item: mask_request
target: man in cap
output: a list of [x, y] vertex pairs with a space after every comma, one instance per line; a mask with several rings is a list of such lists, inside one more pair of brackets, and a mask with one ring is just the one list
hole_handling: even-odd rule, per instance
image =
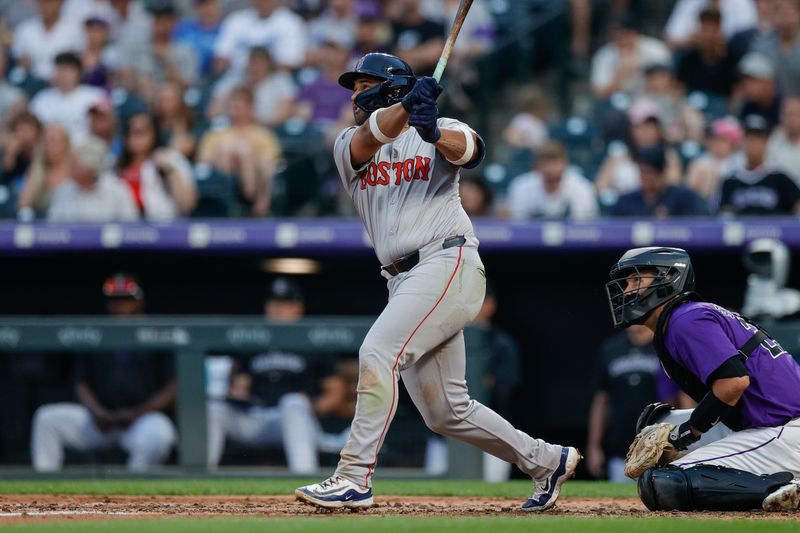
[[[277, 447], [283, 449], [291, 472], [297, 474], [314, 474], [318, 468], [318, 431], [311, 401], [320, 380], [333, 372], [322, 358], [289, 350], [269, 349], [262, 352], [235, 355], [228, 392], [225, 400], [209, 402], [208, 407], [208, 466], [213, 469], [217, 467], [222, 457], [226, 439], [245, 447]], [[271, 283], [264, 306], [264, 314], [267, 322], [294, 323], [305, 315], [304, 295], [297, 284], [287, 278], [279, 277]]]
[[771, 130], [768, 121], [759, 115], [748, 115], [743, 122], [745, 132], [743, 148], [746, 159], [745, 167], [734, 171], [722, 184], [720, 199], [720, 211], [736, 215], [783, 215], [800, 214], [800, 188], [783, 170], [772, 168], [766, 164], [767, 145]]
[[[79, 403], [59, 403], [41, 406], [34, 415], [31, 442], [33, 468], [40, 472], [58, 471], [63, 467], [65, 448], [86, 451], [115, 447], [121, 448], [128, 453], [127, 466], [130, 471], [147, 471], [165, 461], [177, 439], [177, 433], [173, 422], [167, 414], [173, 409], [177, 391], [172, 354], [157, 352], [132, 352], [128, 350], [118, 350], [113, 352], [92, 352], [77, 354], [76, 365], [75, 394]], [[119, 273], [106, 279], [102, 288], [109, 316], [124, 318], [141, 316], [144, 306], [144, 295], [138, 280], [129, 274]]]
[[669, 184], [665, 174], [667, 162], [664, 148], [659, 145], [644, 147], [636, 153], [634, 158], [639, 170], [640, 188], [620, 196], [612, 211], [613, 216], [654, 216], [660, 218], [666, 218], [676, 216], [701, 216], [707, 214], [705, 202], [697, 194], [683, 186]]
[[748, 115], [761, 115], [766, 121], [770, 129], [778, 124], [782, 99], [777, 85], [775, 68], [767, 56], [757, 52], [750, 52], [743, 57], [739, 64], [739, 71], [741, 75], [740, 90], [741, 88], [742, 103], [739, 113], [739, 118], [743, 121]]

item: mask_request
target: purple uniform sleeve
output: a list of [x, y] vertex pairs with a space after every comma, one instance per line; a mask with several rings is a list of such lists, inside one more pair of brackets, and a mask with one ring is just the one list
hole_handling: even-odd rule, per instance
[[666, 343], [669, 351], [678, 362], [707, 384], [709, 376], [727, 360], [737, 354], [738, 350], [732, 343], [722, 328], [717, 316], [707, 309], [694, 309], [671, 319], [666, 332]]

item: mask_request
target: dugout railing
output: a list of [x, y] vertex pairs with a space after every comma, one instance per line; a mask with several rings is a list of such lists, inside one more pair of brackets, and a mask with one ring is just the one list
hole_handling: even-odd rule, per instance
[[[242, 352], [270, 349], [294, 350], [323, 357], [327, 354], [356, 353], [374, 318], [368, 317], [314, 317], [290, 324], [269, 323], [254, 316], [155, 316], [127, 319], [98, 316], [76, 317], [71, 316], [27, 317], [0, 317], [0, 352], [103, 352], [117, 350], [170, 352], [174, 354], [175, 372], [178, 388], [176, 418], [178, 431], [177, 462], [182, 469], [189, 471], [203, 471], [206, 466], [206, 375], [205, 358], [208, 354]], [[468, 327], [464, 332], [468, 348], [467, 380], [473, 398], [484, 402], [487, 396], [483, 378], [488, 360], [482, 330]], [[447, 477], [460, 478], [481, 478], [481, 452], [460, 443], [449, 441], [449, 465]]]

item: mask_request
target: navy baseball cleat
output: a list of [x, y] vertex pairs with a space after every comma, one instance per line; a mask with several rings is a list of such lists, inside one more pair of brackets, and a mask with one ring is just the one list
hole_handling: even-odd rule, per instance
[[534, 491], [532, 495], [522, 506], [523, 511], [544, 511], [554, 506], [558, 498], [561, 486], [566, 480], [574, 476], [578, 464], [582, 457], [578, 450], [572, 447], [564, 447], [562, 451], [558, 467], [550, 476], [543, 481], [534, 481]]
[[321, 483], [304, 486], [295, 490], [295, 495], [298, 500], [305, 503], [325, 508], [365, 508], [373, 506], [373, 495], [370, 487], [361, 487], [338, 475], [334, 475]]

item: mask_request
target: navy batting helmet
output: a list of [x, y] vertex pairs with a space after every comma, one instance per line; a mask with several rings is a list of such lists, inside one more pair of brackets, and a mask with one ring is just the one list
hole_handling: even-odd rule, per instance
[[339, 78], [338, 83], [349, 90], [354, 90], [356, 79], [363, 76], [368, 76], [384, 80], [381, 84], [359, 93], [355, 100], [356, 105], [366, 112], [370, 113], [382, 108], [390, 106], [400, 101], [411, 89], [417, 80], [409, 64], [398, 57], [389, 54], [379, 53], [370, 53], [363, 56], [358, 62], [353, 70], [342, 74]]
[[[610, 274], [611, 281], [605, 285], [615, 327], [625, 327], [644, 322], [648, 313], [661, 305], [686, 292], [694, 290], [695, 280], [693, 268], [688, 254], [684, 249], [663, 247], [648, 247], [628, 250], [611, 269]], [[643, 278], [651, 278], [653, 283], [641, 290], [637, 287], [626, 291], [628, 278], [631, 274], [636, 274], [640, 285]]]

